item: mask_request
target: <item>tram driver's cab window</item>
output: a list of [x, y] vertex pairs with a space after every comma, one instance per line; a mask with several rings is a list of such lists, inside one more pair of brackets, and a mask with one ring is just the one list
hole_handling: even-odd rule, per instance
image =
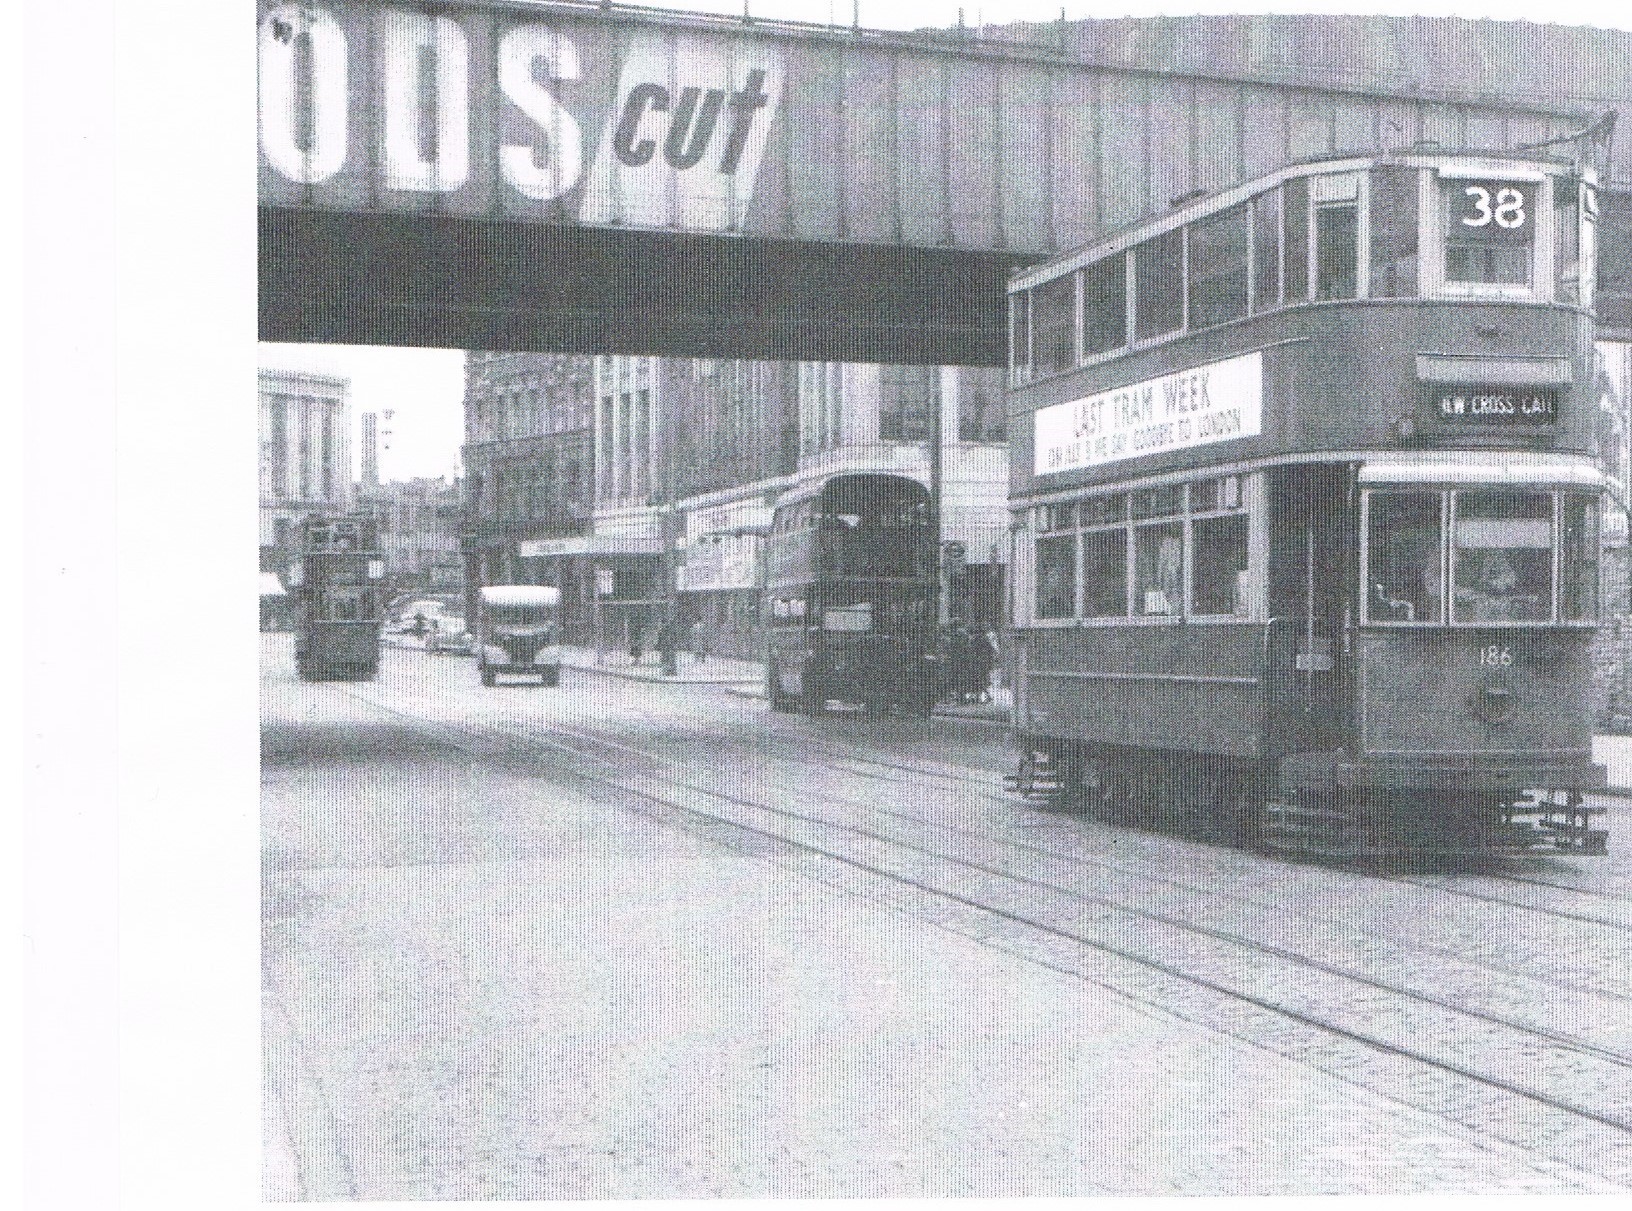
[[1367, 546], [1367, 617], [1370, 622], [1423, 623], [1443, 621], [1443, 520], [1442, 497], [1439, 492], [1372, 492], [1369, 496]]
[[1464, 623], [1546, 621], [1552, 618], [1553, 497], [1551, 493], [1487, 492], [1455, 492], [1452, 555], [1454, 589], [1452, 603], [1453, 622]]

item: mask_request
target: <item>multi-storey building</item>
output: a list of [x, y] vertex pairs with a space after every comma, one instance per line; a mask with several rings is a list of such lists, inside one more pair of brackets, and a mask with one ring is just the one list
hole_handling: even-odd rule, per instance
[[[758, 655], [763, 538], [779, 495], [806, 482], [846, 471], [882, 470], [910, 475], [939, 490], [950, 615], [986, 627], [1001, 626], [1007, 516], [1002, 372], [954, 368], [601, 356], [594, 359], [471, 353], [467, 371], [466, 540], [472, 583], [552, 583], [562, 588], [570, 636], [608, 646], [645, 645], [672, 608], [699, 648], [717, 654]], [[560, 467], [568, 433], [580, 443], [588, 477]], [[565, 515], [529, 498], [527, 483], [566, 503]]]
[[350, 510], [353, 501], [350, 441], [349, 381], [344, 378], [286, 370], [260, 369], [258, 376], [259, 486], [261, 571], [282, 573], [293, 550], [300, 519], [309, 513], [336, 513]]
[[588, 642], [595, 587], [586, 560], [594, 495], [593, 396], [594, 358], [584, 356], [470, 352], [466, 359], [463, 540], [467, 594], [483, 583], [551, 583], [563, 589], [563, 618], [569, 640]]
[[366, 478], [358, 485], [357, 504], [377, 518], [381, 550], [385, 558], [387, 581], [392, 593], [453, 594], [464, 592], [464, 564], [461, 545], [462, 497], [460, 482], [437, 477], [369, 484]]

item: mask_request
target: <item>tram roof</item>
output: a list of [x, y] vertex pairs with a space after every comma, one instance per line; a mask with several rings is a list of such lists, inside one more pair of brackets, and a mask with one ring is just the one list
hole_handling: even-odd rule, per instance
[[1527, 451], [1499, 452], [1419, 452], [1371, 457], [1362, 462], [1357, 478], [1361, 484], [1391, 484], [1454, 485], [1468, 483], [1491, 486], [1515, 485], [1573, 487], [1601, 490], [1607, 485], [1604, 475], [1590, 459]]
[[1166, 214], [1154, 215], [1126, 224], [1092, 242], [1024, 270], [1015, 271], [1008, 284], [1009, 294], [1019, 293], [1075, 271], [1214, 212], [1225, 210], [1292, 178], [1366, 170], [1383, 165], [1426, 168], [1452, 169], [1459, 175], [1513, 176], [1516, 165], [1530, 166], [1537, 178], [1577, 170], [1590, 180], [1596, 180], [1595, 172], [1568, 159], [1532, 151], [1484, 149], [1439, 149], [1413, 148], [1382, 154], [1339, 154], [1295, 162], [1235, 186], [1176, 205]]

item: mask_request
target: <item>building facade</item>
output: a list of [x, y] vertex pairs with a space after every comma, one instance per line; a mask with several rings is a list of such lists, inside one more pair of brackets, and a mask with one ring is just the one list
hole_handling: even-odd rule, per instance
[[[525, 583], [554, 584], [562, 589], [564, 625], [570, 642], [587, 642], [595, 592], [581, 551], [589, 537], [595, 478], [593, 438], [595, 358], [581, 356], [471, 351], [466, 355], [465, 422], [462, 541], [467, 595], [483, 584]], [[467, 616], [473, 617], [473, 603], [467, 601]]]
[[[1003, 374], [994, 369], [609, 356], [578, 358], [472, 353], [467, 364], [466, 549], [471, 583], [548, 583], [561, 587], [569, 639], [611, 650], [649, 650], [671, 609], [698, 652], [747, 657], [760, 655], [764, 540], [779, 496], [810, 482], [844, 472], [883, 471], [908, 475], [939, 491], [947, 613], [985, 629], [1002, 627], [1007, 531]], [[552, 512], [546, 497], [552, 489], [563, 504]], [[516, 485], [534, 483], [535, 501]]]
[[310, 513], [341, 513], [351, 510], [354, 500], [351, 467], [349, 381], [345, 378], [282, 370], [260, 369], [258, 375], [259, 494], [261, 570], [282, 575], [293, 552], [300, 519]]
[[459, 480], [425, 478], [372, 484], [365, 478], [357, 488], [357, 507], [373, 514], [377, 520], [382, 553], [385, 559], [387, 583], [391, 594], [440, 595], [464, 593], [464, 563], [461, 541], [463, 512], [462, 489]]

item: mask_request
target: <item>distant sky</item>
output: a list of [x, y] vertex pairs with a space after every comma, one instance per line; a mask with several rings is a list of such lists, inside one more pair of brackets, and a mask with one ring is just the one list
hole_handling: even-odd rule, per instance
[[[379, 427], [392, 433], [381, 441], [380, 472], [382, 480], [458, 475], [462, 440], [463, 352], [454, 350], [338, 345], [260, 343], [259, 365], [266, 368], [304, 370], [349, 378], [353, 425], [354, 475], [358, 470], [360, 450], [356, 437], [358, 418], [365, 410], [380, 413]], [[389, 409], [394, 415], [388, 420], [382, 414]]]
[[[1197, 3], [1163, 3], [1158, 0], [1112, 0], [1108, 3], [1068, 0], [994, 0], [961, 3], [946, 0], [747, 0], [749, 13], [758, 17], [849, 25], [858, 1], [861, 23], [868, 28], [899, 29], [956, 25], [961, 10], [966, 24], [1054, 20], [1064, 11], [1068, 19], [1166, 14], [1252, 12], [1391, 13], [1537, 20], [1632, 29], [1632, 4], [1585, 0], [1555, 0], [1542, 7], [1529, 0], [1373, 0], [1203, 0]], [[462, 436], [462, 356], [458, 351], [349, 346], [260, 345], [261, 365], [344, 375], [352, 380], [352, 414], [391, 409], [389, 448], [381, 454], [381, 478], [392, 479], [457, 474]], [[642, 0], [645, 6], [740, 16], [744, 0]]]

